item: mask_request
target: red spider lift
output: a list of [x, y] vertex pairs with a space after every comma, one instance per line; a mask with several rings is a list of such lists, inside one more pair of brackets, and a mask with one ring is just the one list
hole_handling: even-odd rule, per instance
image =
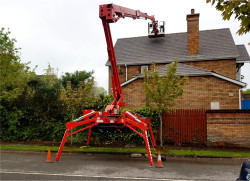
[[[123, 93], [121, 88], [114, 49], [110, 30], [109, 23], [115, 23], [121, 18], [129, 17], [135, 19], [143, 18], [152, 20], [152, 23], [149, 23], [148, 29], [150, 38], [156, 37], [160, 37], [164, 36], [164, 26], [159, 26], [157, 21], [155, 20], [154, 16], [150, 16], [138, 10], [134, 10], [123, 7], [113, 4], [105, 4], [99, 6], [99, 17], [101, 18], [105, 34], [107, 44], [108, 58], [111, 64], [112, 68], [112, 75], [113, 95], [114, 99], [111, 105], [107, 105], [104, 112], [99, 112], [95, 110], [84, 110], [82, 116], [75, 120], [71, 121], [66, 124], [66, 130], [59, 149], [56, 157], [56, 161], [59, 161], [64, 145], [68, 137], [77, 133], [84, 130], [89, 129], [89, 133], [87, 141], [88, 145], [90, 142], [91, 131], [93, 127], [103, 126], [115, 128], [117, 132], [125, 128], [129, 128], [143, 138], [145, 142], [150, 165], [152, 166], [153, 162], [148, 138], [147, 131], [149, 130], [153, 145], [156, 146], [150, 119], [142, 117], [134, 113], [127, 111], [120, 115], [120, 107], [125, 105], [125, 102], [123, 102]], [[76, 131], [72, 133], [69, 131], [77, 127], [81, 127]]]

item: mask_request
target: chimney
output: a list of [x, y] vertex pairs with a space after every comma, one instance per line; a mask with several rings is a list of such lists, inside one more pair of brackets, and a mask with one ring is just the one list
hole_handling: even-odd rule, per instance
[[187, 47], [188, 53], [189, 55], [194, 54], [199, 54], [199, 13], [197, 14], [195, 14], [195, 10], [193, 9], [191, 9], [191, 14], [188, 14], [187, 17]]

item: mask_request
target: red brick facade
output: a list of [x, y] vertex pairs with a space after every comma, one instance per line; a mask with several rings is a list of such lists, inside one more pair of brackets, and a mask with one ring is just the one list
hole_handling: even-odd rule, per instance
[[219, 78], [212, 76], [204, 76], [202, 77], [189, 77], [189, 80], [184, 87], [184, 94], [176, 100], [177, 104], [174, 108], [179, 109], [211, 109], [211, 102], [218, 102], [219, 104], [219, 109], [239, 109], [239, 92], [240, 86], [238, 86], [234, 84]]
[[217, 73], [233, 79], [236, 79], [236, 60], [212, 60], [208, 61], [203, 61], [189, 62], [185, 62], [185, 64], [192, 66], [198, 67], [201, 68], [208, 70], [213, 71]]
[[[205, 76], [203, 77], [189, 77], [189, 80], [184, 87], [184, 94], [176, 100], [176, 105], [173, 109], [211, 109], [211, 102], [219, 102], [219, 109], [239, 109], [239, 89], [240, 87], [227, 81], [211, 76]], [[145, 93], [143, 87], [143, 80], [144, 79], [140, 78], [122, 87], [124, 94], [124, 100], [126, 103], [125, 107], [131, 109], [135, 109], [143, 107], [146, 103], [146, 98]]]
[[[184, 88], [184, 95], [176, 100], [178, 104], [173, 108], [181, 109], [200, 108], [207, 109], [211, 109], [211, 102], [219, 102], [220, 109], [239, 109], [239, 90], [241, 87], [237, 85], [219, 78], [211, 76], [205, 76], [201, 77], [190, 77]], [[133, 109], [143, 107], [146, 103], [146, 99], [143, 87], [143, 79], [137, 79], [122, 87], [124, 94], [124, 100], [126, 103], [126, 107]], [[183, 63], [185, 64], [213, 71], [217, 73], [233, 79], [237, 78], [236, 77], [236, 60], [211, 60], [207, 61], [187, 62]], [[131, 66], [127, 66], [127, 80], [128, 80], [141, 73], [141, 65], [133, 65]], [[126, 67], [122, 66], [118, 68], [120, 73], [119, 75], [121, 83], [126, 82]], [[109, 93], [112, 94], [111, 89], [111, 69], [109, 66]], [[164, 64], [157, 64], [158, 67]]]

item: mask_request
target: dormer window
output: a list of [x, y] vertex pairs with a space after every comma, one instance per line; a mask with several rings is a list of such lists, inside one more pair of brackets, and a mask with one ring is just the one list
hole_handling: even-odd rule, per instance
[[148, 65], [143, 65], [145, 66], [141, 66], [141, 74], [144, 74], [144, 71], [145, 69], [148, 70]]

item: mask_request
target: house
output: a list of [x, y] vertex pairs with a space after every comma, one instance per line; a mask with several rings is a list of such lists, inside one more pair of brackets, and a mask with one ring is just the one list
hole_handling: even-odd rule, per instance
[[[161, 75], [164, 74], [168, 68], [167, 64], [171, 63], [175, 58], [179, 61], [177, 75], [186, 75], [190, 77], [184, 88], [184, 94], [176, 100], [176, 109], [237, 109], [241, 108], [241, 103], [240, 90], [247, 85], [241, 81], [241, 68], [244, 64], [250, 62], [250, 58], [244, 45], [235, 45], [232, 35], [229, 29], [218, 29], [199, 31], [199, 15], [191, 9], [191, 14], [187, 15], [187, 32], [181, 33], [166, 34], [165, 37], [155, 38], [148, 38], [147, 36], [118, 39], [115, 45], [115, 51], [121, 84], [124, 94], [125, 107], [132, 109], [140, 108], [146, 104], [146, 98], [143, 86], [143, 69], [150, 69], [153, 60], [156, 64]], [[109, 62], [105, 63], [109, 68], [109, 93], [111, 93], [112, 83], [111, 81], [112, 69]]]

